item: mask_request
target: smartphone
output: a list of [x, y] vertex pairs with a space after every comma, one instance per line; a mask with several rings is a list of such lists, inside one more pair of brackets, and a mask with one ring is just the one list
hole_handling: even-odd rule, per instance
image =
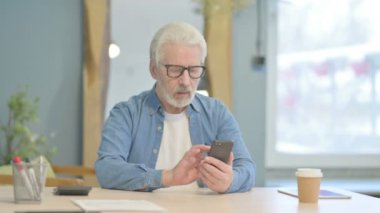
[[54, 189], [54, 194], [57, 195], [72, 195], [83, 196], [87, 196], [92, 188], [91, 186], [59, 186]]
[[208, 151], [208, 156], [210, 156], [218, 159], [226, 163], [227, 163], [231, 152], [233, 147], [233, 142], [231, 141], [224, 141], [216, 140], [218, 141], [214, 141], [209, 152]]

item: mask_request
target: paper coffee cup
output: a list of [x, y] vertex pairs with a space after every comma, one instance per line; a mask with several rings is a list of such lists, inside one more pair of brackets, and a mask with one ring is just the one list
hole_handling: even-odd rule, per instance
[[318, 201], [319, 194], [320, 190], [320, 185], [321, 179], [323, 175], [320, 169], [304, 168], [297, 169], [297, 170], [295, 174], [297, 178], [298, 192], [298, 194], [299, 202], [306, 203], [317, 203]]

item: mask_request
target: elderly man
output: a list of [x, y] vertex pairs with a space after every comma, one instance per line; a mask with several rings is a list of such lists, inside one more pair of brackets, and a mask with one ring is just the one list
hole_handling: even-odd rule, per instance
[[[175, 21], [164, 26], [155, 34], [150, 47], [150, 74], [156, 81], [153, 88], [116, 105], [112, 110], [103, 128], [102, 141], [98, 151], [98, 159], [95, 164], [96, 173], [101, 186], [105, 188], [128, 190], [150, 191], [161, 188], [184, 185], [199, 187], [206, 186], [217, 193], [224, 193], [248, 191], [253, 187], [255, 180], [255, 165], [248, 152], [243, 140], [237, 123], [233, 116], [221, 102], [215, 99], [196, 93], [200, 79], [205, 73], [206, 69], [204, 64], [207, 53], [207, 46], [204, 38], [198, 30], [189, 24]], [[214, 140], [228, 140], [235, 144], [227, 162], [223, 162], [206, 154]]]

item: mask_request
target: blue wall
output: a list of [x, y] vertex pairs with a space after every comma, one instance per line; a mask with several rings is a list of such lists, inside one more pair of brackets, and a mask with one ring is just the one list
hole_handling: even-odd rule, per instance
[[255, 69], [252, 65], [252, 57], [256, 54], [255, 43], [257, 34], [256, 30], [257, 18], [256, 4], [255, 4], [235, 14], [233, 24], [233, 109], [233, 113], [238, 121], [244, 138], [248, 148], [257, 166], [256, 186], [264, 186], [265, 182], [265, 148], [266, 130], [265, 126], [266, 112], [266, 73]]
[[[35, 0], [31, 1], [13, 0], [0, 0], [0, 119], [2, 123], [6, 122], [8, 114], [6, 104], [9, 96], [25, 85], [29, 87], [29, 98], [40, 97], [39, 110], [40, 122], [32, 129], [36, 132], [52, 136], [48, 139], [52, 145], [58, 148], [59, 152], [52, 161], [62, 164], [81, 164], [82, 115], [81, 111], [82, 93], [82, 29], [82, 1], [76, 0]], [[0, 144], [3, 139], [3, 135], [0, 136]]]

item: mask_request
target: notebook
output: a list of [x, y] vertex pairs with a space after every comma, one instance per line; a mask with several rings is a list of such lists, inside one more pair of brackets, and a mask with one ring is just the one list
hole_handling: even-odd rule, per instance
[[98, 212], [105, 211], [164, 211], [164, 209], [157, 205], [148, 201], [142, 200], [73, 200], [73, 202], [86, 212], [89, 211], [100, 211]]
[[[319, 199], [350, 199], [351, 197], [351, 196], [346, 194], [340, 193], [336, 191], [329, 189], [321, 189], [320, 192]], [[279, 187], [278, 192], [289, 195], [294, 197], [298, 197], [298, 193], [297, 189], [291, 188], [280, 188]]]

